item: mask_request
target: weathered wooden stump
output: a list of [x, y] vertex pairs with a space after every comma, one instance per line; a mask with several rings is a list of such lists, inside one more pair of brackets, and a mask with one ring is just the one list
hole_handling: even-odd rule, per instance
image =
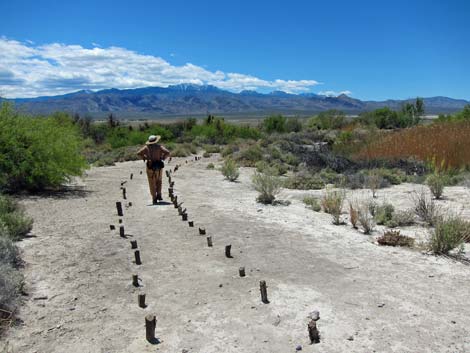
[[132, 202], [128, 202], [128, 207], [131, 207], [133, 205]]
[[118, 221], [119, 224], [122, 224], [123, 220], [120, 218]]
[[245, 275], [245, 267], [240, 267], [239, 270], [239, 276], [241, 277], [245, 277], [246, 273]]
[[153, 343], [156, 341], [155, 333], [156, 327], [156, 316], [150, 314], [145, 317], [146, 334], [146, 338], [148, 342]]
[[207, 239], [207, 241], [208, 247], [212, 247], [213, 245], [212, 240], [212, 236], [208, 236]]
[[188, 214], [187, 213], [183, 213], [182, 216], [182, 221], [187, 221], [188, 219]]
[[125, 237], [125, 233], [124, 226], [120, 226], [119, 229], [120, 238], [121, 237]]
[[118, 216], [121, 216], [122, 218], [123, 214], [122, 206], [121, 202], [116, 202], [116, 205]]
[[130, 242], [131, 246], [131, 249], [136, 249], [138, 248], [137, 241], [135, 240], [131, 240]]
[[312, 344], [321, 342], [320, 341], [320, 337], [319, 332], [317, 328], [316, 321], [312, 319], [308, 324], [308, 332], [311, 345]]
[[142, 175], [143, 172], [141, 170], [139, 174]]
[[199, 234], [201, 235], [205, 235], [206, 233], [206, 232], [205, 228], [199, 228]]
[[131, 173], [130, 176], [130, 180], [134, 179], [133, 178], [133, 173]]
[[138, 275], [137, 274], [133, 274], [135, 275], [132, 275], [132, 282], [133, 286], [138, 287], [139, 287], [138, 279]]
[[115, 230], [115, 225], [110, 225], [110, 230]]
[[170, 176], [170, 174], [168, 170], [165, 172], [167, 177], [168, 179]]
[[142, 264], [140, 256], [140, 251], [138, 250], [136, 250], [134, 254], [135, 254], [135, 262], [137, 265], [141, 265]]
[[175, 183], [173, 180], [170, 184], [170, 187], [173, 188]]
[[225, 248], [225, 256], [228, 258], [232, 258], [231, 251], [231, 245], [226, 245]]
[[138, 294], [138, 303], [139, 307], [144, 308], [146, 307], [145, 301], [145, 297], [146, 297], [145, 293], [140, 293], [142, 294]]
[[126, 194], [126, 189], [124, 186], [122, 189], [122, 195], [123, 199], [127, 199]]
[[260, 280], [260, 285], [261, 301], [266, 304], [269, 303], [268, 297], [267, 294], [267, 286], [265, 281], [263, 279], [261, 282]]
[[194, 227], [194, 221], [188, 221], [189, 228], [190, 227]]

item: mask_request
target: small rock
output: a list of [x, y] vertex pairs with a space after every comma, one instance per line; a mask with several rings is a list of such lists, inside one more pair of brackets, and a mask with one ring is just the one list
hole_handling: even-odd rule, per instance
[[315, 311], [310, 312], [308, 317], [314, 321], [318, 321], [320, 318], [320, 314], [318, 310], [313, 310]]
[[219, 284], [219, 288], [222, 288], [223, 286], [223, 284]]
[[456, 324], [456, 321], [452, 320], [451, 322], [452, 324]]
[[385, 306], [385, 303], [381, 303], [377, 305], [379, 306], [378, 307], [382, 308], [383, 307]]
[[301, 351], [302, 350], [302, 346], [301, 345], [297, 345], [296, 347], [296, 351]]
[[352, 341], [354, 340], [354, 338], [352, 335], [348, 337], [347, 340]]

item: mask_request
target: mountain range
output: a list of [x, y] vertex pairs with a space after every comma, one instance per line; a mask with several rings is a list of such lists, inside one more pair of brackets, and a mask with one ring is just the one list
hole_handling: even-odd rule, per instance
[[[265, 94], [254, 91], [242, 91], [237, 94], [208, 85], [180, 84], [166, 87], [149, 87], [133, 89], [109, 89], [97, 91], [79, 91], [63, 95], [32, 98], [23, 98], [11, 99], [19, 110], [34, 114], [46, 114], [58, 111], [63, 111], [100, 118], [105, 116], [112, 112], [123, 118], [142, 118], [204, 116], [208, 113], [227, 116], [260, 116], [270, 114], [280, 114], [306, 116], [330, 109], [338, 109], [350, 114], [356, 114], [386, 106], [392, 109], [399, 109], [405, 102], [414, 100], [363, 101], [343, 94], [335, 97], [325, 96], [312, 93], [298, 94], [292, 94], [281, 91], [276, 91]], [[438, 96], [424, 99], [426, 114], [451, 113], [462, 109], [469, 101]]]

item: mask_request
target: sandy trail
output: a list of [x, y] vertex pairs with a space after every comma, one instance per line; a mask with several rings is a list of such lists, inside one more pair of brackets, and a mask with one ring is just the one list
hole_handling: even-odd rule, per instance
[[[278, 353], [293, 352], [299, 344], [307, 352], [469, 352], [470, 348], [469, 266], [449, 259], [426, 255], [418, 251], [377, 246], [371, 237], [360, 234], [349, 226], [333, 226], [329, 215], [308, 210], [300, 201], [307, 192], [284, 190], [280, 197], [292, 201], [290, 206], [263, 206], [255, 202], [256, 193], [250, 186], [251, 170], [243, 168], [239, 183], [224, 181], [219, 171], [206, 170], [207, 163], [216, 159], [185, 163], [174, 176], [176, 193], [187, 209], [195, 228], [182, 221], [172, 205], [150, 206], [145, 174], [139, 175], [144, 166], [141, 162], [128, 162], [109, 167], [91, 169], [83, 180], [83, 191], [56, 196], [27, 198], [23, 202], [34, 221], [33, 237], [20, 242], [26, 263], [25, 272], [29, 295], [19, 315], [23, 323], [8, 332], [7, 339], [14, 352], [68, 352], [72, 353], [99, 352], [263, 352]], [[128, 200], [134, 205], [124, 209], [124, 223], [128, 239], [119, 238], [117, 231], [108, 230], [110, 224], [118, 225], [114, 202], [121, 199], [120, 181], [126, 181]], [[407, 184], [380, 191], [380, 196], [403, 208], [410, 205], [409, 194], [415, 186]], [[307, 331], [308, 313], [316, 308], [320, 311], [321, 344], [309, 345]], [[157, 314], [157, 335], [162, 342], [154, 346], [145, 341], [144, 316], [149, 313]], [[448, 202], [457, 207], [468, 204], [470, 197], [462, 188], [447, 188]], [[270, 304], [260, 303], [259, 280], [266, 280]], [[129, 242], [137, 239], [143, 263], [137, 267]], [[204, 227], [213, 238], [214, 248], [207, 248], [206, 238], [198, 235], [198, 226]], [[137, 293], [146, 293], [148, 307], [142, 310], [137, 304]], [[140, 275], [142, 286], [137, 289], [130, 284], [133, 273]], [[224, 258], [224, 246], [232, 244], [233, 259]], [[240, 266], [246, 267], [247, 276], [241, 279], [237, 273]], [[419, 232], [414, 227], [405, 232]]]

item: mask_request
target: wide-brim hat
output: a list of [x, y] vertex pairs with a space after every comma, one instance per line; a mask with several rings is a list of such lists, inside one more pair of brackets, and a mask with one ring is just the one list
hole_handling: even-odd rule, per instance
[[148, 145], [154, 144], [159, 142], [161, 138], [161, 136], [159, 135], [150, 135], [147, 142], [145, 143]]

